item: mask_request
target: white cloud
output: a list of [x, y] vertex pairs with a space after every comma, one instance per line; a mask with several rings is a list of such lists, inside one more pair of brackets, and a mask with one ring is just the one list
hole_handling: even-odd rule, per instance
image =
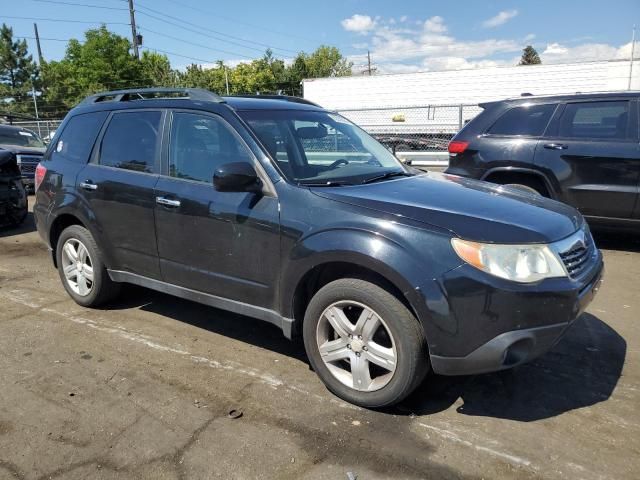
[[483, 27], [488, 28], [494, 28], [498, 26], [503, 25], [511, 19], [518, 15], [518, 10], [508, 10], [502, 11], [493, 17], [490, 18], [483, 22]]
[[406, 22], [408, 19], [409, 18], [405, 15], [404, 15], [400, 17], [399, 21], [402, 23]]
[[[620, 59], [629, 59], [631, 52], [631, 42], [617, 47], [613, 45], [601, 43], [586, 43], [573, 46], [570, 47], [559, 43], [552, 43], [548, 44], [541, 54], [543, 63], [560, 63]], [[636, 42], [636, 53], [640, 47], [640, 42]]]
[[353, 16], [345, 19], [341, 21], [341, 25], [345, 30], [362, 34], [365, 34], [371, 30], [376, 27], [376, 20], [371, 17], [367, 15], [354, 14]]
[[425, 31], [432, 33], [445, 33], [447, 30], [447, 28], [442, 17], [438, 16], [433, 16], [425, 21], [424, 26]]
[[[455, 37], [441, 16], [433, 16], [425, 20], [408, 19], [403, 22], [396, 17], [396, 24], [390, 24], [389, 18], [367, 17], [375, 25], [365, 32], [368, 36], [366, 43], [354, 43], [353, 47], [357, 50], [370, 49], [373, 64], [377, 67], [379, 73], [401, 73], [425, 71], [478, 68], [498, 66], [513, 66], [518, 64], [524, 46], [533, 43], [539, 51], [544, 64], [627, 58], [630, 54], [631, 44], [619, 45], [596, 43], [589, 39], [576, 39], [561, 43], [549, 41], [545, 47], [543, 42], [534, 43], [536, 36], [532, 33], [514, 38], [497, 38], [490, 36], [473, 40], [463, 40]], [[360, 53], [348, 57], [355, 64], [354, 73], [367, 63], [366, 54]], [[637, 55], [640, 55], [640, 41], [636, 47]]]

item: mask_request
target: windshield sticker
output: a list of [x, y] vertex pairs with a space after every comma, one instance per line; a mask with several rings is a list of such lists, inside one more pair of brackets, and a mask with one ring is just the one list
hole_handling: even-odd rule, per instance
[[61, 140], [57, 143], [56, 148], [56, 152], [61, 153], [64, 147], [64, 144], [62, 140]]
[[23, 131], [19, 131], [18, 134], [20, 135], [29, 137], [33, 137], [33, 135], [31, 133]]

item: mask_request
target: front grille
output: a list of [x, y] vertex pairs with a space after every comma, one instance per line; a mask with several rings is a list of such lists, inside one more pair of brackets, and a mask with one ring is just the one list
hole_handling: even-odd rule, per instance
[[589, 265], [595, 245], [589, 231], [585, 229], [578, 232], [570, 240], [568, 248], [558, 253], [565, 266], [570, 277], [573, 278], [579, 277]]
[[37, 166], [37, 164], [20, 164], [20, 169], [22, 174], [34, 174]]
[[42, 155], [16, 155], [19, 162], [19, 166], [22, 174], [25, 175], [34, 175], [36, 168], [38, 164], [42, 159]]

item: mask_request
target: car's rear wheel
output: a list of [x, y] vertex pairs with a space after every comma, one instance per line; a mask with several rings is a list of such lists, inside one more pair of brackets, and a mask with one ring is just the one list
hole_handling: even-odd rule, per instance
[[303, 328], [304, 343], [311, 365], [330, 391], [343, 399], [360, 406], [374, 408], [387, 406], [401, 401], [417, 387], [428, 371], [428, 354], [423, 331], [418, 321], [404, 304], [387, 290], [373, 283], [359, 279], [340, 279], [326, 285], [315, 294], [306, 311]]
[[111, 280], [102, 259], [98, 248], [90, 232], [82, 226], [72, 225], [62, 232], [57, 242], [56, 255], [58, 269], [64, 288], [77, 304], [87, 307], [97, 307], [114, 298], [119, 291], [119, 285]]

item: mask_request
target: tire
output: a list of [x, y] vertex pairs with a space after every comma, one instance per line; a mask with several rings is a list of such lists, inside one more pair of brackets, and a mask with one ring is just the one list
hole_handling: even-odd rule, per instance
[[[101, 253], [94, 239], [89, 231], [80, 225], [72, 225], [63, 230], [58, 240], [56, 248], [56, 257], [59, 274], [64, 287], [67, 292], [75, 302], [84, 307], [97, 307], [106, 303], [116, 297], [120, 289], [120, 285], [109, 278], [108, 273], [102, 259]], [[78, 262], [74, 259], [80, 259], [83, 268], [78, 268]], [[70, 253], [75, 250], [75, 257]], [[66, 250], [69, 246], [73, 250]]]
[[[346, 278], [331, 282], [319, 290], [311, 300], [305, 313], [303, 328], [303, 337], [306, 351], [312, 367], [329, 390], [339, 397], [351, 403], [368, 408], [381, 408], [400, 402], [421, 383], [429, 369], [428, 351], [422, 327], [406, 306], [387, 290], [375, 284], [359, 279]], [[359, 388], [353, 387], [360, 382]], [[347, 334], [348, 328], [352, 338]], [[387, 361], [393, 357], [393, 362]]]
[[537, 190], [536, 188], [523, 184], [504, 184], [503, 186], [509, 187], [522, 191], [535, 195], [540, 196], [542, 196], [542, 193]]
[[22, 180], [16, 180], [11, 182], [10, 187], [15, 193], [8, 207], [8, 221], [10, 226], [16, 227], [22, 224], [28, 215], [28, 197], [24, 185], [22, 184]]

